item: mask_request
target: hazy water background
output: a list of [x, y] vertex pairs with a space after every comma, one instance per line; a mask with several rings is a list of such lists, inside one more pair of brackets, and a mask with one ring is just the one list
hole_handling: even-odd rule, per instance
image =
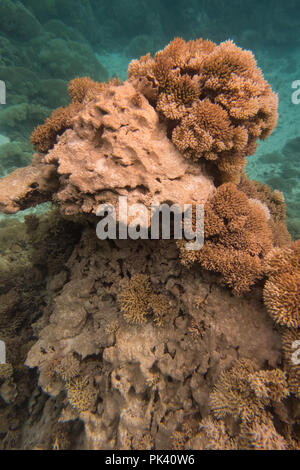
[[7, 86], [6, 105], [0, 105], [0, 176], [4, 176], [18, 167], [27, 165], [31, 161], [32, 149], [29, 143], [29, 137], [34, 127], [45, 119], [55, 107], [66, 105], [68, 101], [66, 87], [68, 81], [76, 76], [90, 76], [97, 80], [105, 80], [116, 75], [126, 80], [128, 62], [148, 52], [153, 53], [162, 48], [177, 35], [187, 40], [202, 37], [218, 42], [228, 39], [234, 40], [237, 45], [253, 51], [266, 78], [279, 96], [279, 108], [280, 116], [277, 128], [271, 137], [265, 142], [260, 144], [256, 155], [249, 158], [247, 172], [249, 176], [284, 192], [288, 207], [288, 225], [294, 237], [300, 237], [300, 178], [299, 160], [300, 152], [300, 130], [299, 126], [300, 106], [292, 103], [292, 83], [300, 78], [300, 0], [226, 0], [20, 0], [0, 0], [0, 80], [4, 80]]

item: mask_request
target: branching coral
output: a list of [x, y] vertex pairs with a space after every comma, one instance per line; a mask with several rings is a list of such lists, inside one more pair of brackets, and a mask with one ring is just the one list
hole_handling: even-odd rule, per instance
[[53, 147], [56, 142], [57, 136], [62, 134], [64, 131], [72, 126], [72, 120], [75, 115], [82, 109], [81, 105], [77, 103], [73, 103], [65, 108], [59, 108], [54, 111], [49, 118], [47, 118], [44, 124], [38, 126], [33, 132], [31, 136], [31, 143], [38, 151], [42, 153], [46, 153], [49, 149]]
[[286, 226], [286, 207], [284, 195], [280, 191], [276, 190], [272, 191], [269, 186], [249, 179], [244, 175], [241, 179], [238, 189], [245, 193], [249, 198], [259, 200], [268, 208], [270, 215], [269, 224], [272, 230], [273, 238], [273, 243], [275, 247], [281, 247], [290, 243], [291, 241], [291, 237]]
[[199, 435], [203, 444], [203, 449], [208, 450], [233, 450], [237, 449], [237, 442], [226, 432], [226, 428], [224, 422], [220, 420], [216, 420], [210, 416], [201, 421], [200, 426], [201, 431]]
[[141, 274], [135, 274], [127, 283], [127, 284], [118, 296], [118, 300], [125, 319], [130, 323], [139, 324], [146, 323], [151, 316], [156, 324], [160, 326], [165, 322], [166, 318], [170, 312], [170, 305], [168, 299], [164, 296], [155, 294], [149, 278], [147, 275]]
[[220, 378], [211, 395], [210, 400], [213, 413], [217, 418], [224, 418], [227, 414], [231, 415], [235, 418], [240, 418], [244, 422], [250, 423], [257, 419], [265, 415], [265, 408], [273, 401], [278, 402], [288, 395], [288, 389], [284, 372], [278, 369], [267, 371], [258, 371], [256, 366], [252, 361], [244, 359], [237, 362], [230, 370], [222, 372]]
[[275, 248], [266, 256], [265, 263], [265, 269], [269, 279], [266, 283], [264, 289], [264, 302], [268, 311], [274, 320], [281, 325], [294, 328], [300, 328], [300, 242], [299, 240], [286, 247], [282, 248]]
[[66, 382], [67, 396], [70, 403], [76, 409], [81, 412], [86, 411], [90, 409], [94, 406], [96, 399], [97, 395], [95, 389], [90, 385], [88, 377], [79, 376], [71, 379]]
[[128, 72], [133, 83], [168, 121], [171, 136], [174, 143], [187, 158], [213, 160], [220, 171], [223, 182], [230, 181], [238, 183], [245, 163], [245, 156], [255, 153], [258, 138], [264, 140], [271, 134], [277, 123], [277, 109], [278, 99], [264, 79], [252, 53], [239, 48], [231, 41], [222, 42], [219, 46], [209, 41], [199, 40], [186, 42], [180, 38], [176, 38], [162, 51], [157, 52], [153, 59], [149, 54], [131, 62]]
[[107, 87], [107, 84], [93, 81], [90, 77], [78, 77], [69, 82], [68, 88], [68, 92], [73, 104], [74, 103], [83, 103], [84, 99], [88, 96], [92, 96], [92, 95], [102, 91]]
[[231, 287], [236, 294], [247, 292], [255, 282], [263, 276], [262, 259], [272, 247], [272, 235], [264, 208], [250, 200], [230, 182], [219, 187], [205, 206], [205, 242], [203, 248], [199, 251], [186, 251], [183, 243], [179, 242], [181, 249], [181, 257], [184, 264], [188, 265], [197, 260], [206, 270], [221, 274], [223, 283]]
[[147, 321], [147, 317], [151, 312], [151, 308], [149, 304], [149, 298], [152, 293], [151, 283], [150, 282], [148, 276], [142, 274], [138, 274], [133, 276], [124, 289], [119, 293], [118, 300], [125, 319], [131, 323], [144, 323]]
[[61, 107], [55, 110], [48, 119], [47, 118], [44, 124], [38, 126], [33, 132], [31, 136], [31, 144], [42, 153], [46, 153], [49, 149], [53, 147], [56, 142], [57, 136], [61, 135], [65, 130], [72, 127], [73, 118], [75, 117], [77, 113], [83, 109], [83, 103], [85, 99], [90, 99], [98, 93], [104, 90], [108, 85], [104, 83], [96, 82], [88, 77], [78, 77], [69, 82], [68, 88], [68, 92], [72, 102], [66, 108]]

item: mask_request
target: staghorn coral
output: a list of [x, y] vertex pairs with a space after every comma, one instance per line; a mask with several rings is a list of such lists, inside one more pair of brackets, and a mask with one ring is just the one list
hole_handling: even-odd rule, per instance
[[125, 319], [131, 323], [143, 323], [147, 322], [147, 317], [151, 312], [151, 306], [149, 303], [149, 296], [151, 295], [152, 291], [151, 285], [148, 276], [142, 274], [134, 275], [128, 283], [127, 287], [121, 291], [118, 297], [118, 301], [119, 303]]
[[36, 127], [31, 136], [31, 143], [40, 153], [45, 153], [54, 146], [56, 142], [57, 136], [61, 135], [65, 130], [72, 127], [72, 121], [75, 116], [82, 108], [81, 103], [72, 103], [64, 108], [61, 107], [53, 111], [50, 117], [46, 119], [45, 123]]
[[129, 323], [138, 324], [146, 323], [152, 315], [153, 320], [158, 326], [162, 326], [165, 322], [170, 312], [170, 304], [166, 296], [155, 294], [149, 278], [147, 275], [141, 274], [135, 274], [127, 283], [127, 284], [118, 295], [118, 300], [124, 317]]
[[95, 390], [89, 381], [89, 378], [84, 376], [78, 376], [66, 381], [67, 398], [70, 404], [80, 412], [86, 411], [92, 408], [95, 404], [96, 399], [97, 395]]
[[275, 402], [280, 402], [282, 398], [286, 397], [288, 394], [288, 390], [287, 386], [286, 379], [284, 372], [279, 369], [272, 370], [261, 370], [257, 372], [249, 377], [249, 383], [250, 387], [254, 392], [257, 397], [263, 399], [269, 399]]
[[269, 371], [259, 370], [253, 361], [245, 359], [236, 362], [233, 367], [229, 370], [222, 372], [213, 392], [210, 396], [211, 409], [216, 418], [223, 418], [227, 415], [232, 415], [235, 419], [240, 418], [243, 422], [250, 423], [257, 419], [265, 415], [265, 409], [272, 401], [279, 402], [288, 395], [288, 389], [285, 374], [279, 369]]
[[266, 184], [260, 184], [259, 182], [248, 179], [246, 175], [243, 175], [239, 184], [238, 189], [245, 193], [249, 198], [259, 200], [268, 208], [270, 215], [269, 224], [271, 228], [273, 236], [273, 243], [275, 247], [282, 247], [290, 243], [291, 243], [291, 237], [287, 229], [286, 222], [286, 207], [284, 195], [280, 191], [276, 190], [272, 191], [270, 187]]
[[265, 139], [271, 134], [277, 123], [277, 112], [278, 98], [264, 79], [252, 53], [239, 48], [231, 41], [223, 42], [218, 46], [210, 41], [200, 40], [186, 42], [180, 38], [176, 38], [162, 51], [157, 52], [153, 59], [149, 54], [131, 62], [128, 71], [129, 77], [136, 88], [144, 94], [155, 107], [168, 121], [172, 141], [187, 158], [204, 159], [215, 162], [223, 182], [231, 181], [238, 184], [245, 165], [245, 156], [251, 155], [255, 152], [257, 139]]
[[287, 246], [282, 248], [274, 248], [266, 257], [264, 264], [268, 279], [265, 285], [263, 293], [264, 301], [268, 311], [274, 320], [279, 324], [294, 328], [300, 328], [300, 241], [298, 240]]
[[300, 240], [298, 240], [285, 247], [281, 248], [275, 248], [270, 251], [264, 262], [266, 274], [270, 277], [277, 276], [281, 274], [290, 274], [300, 269]]
[[288, 445], [284, 438], [277, 432], [272, 421], [271, 417], [268, 415], [260, 419], [255, 419], [250, 425], [248, 424], [242, 423], [241, 427], [241, 431], [239, 436], [239, 440], [243, 449], [256, 450], [286, 450]]
[[180, 249], [180, 255], [183, 263], [188, 266], [196, 261], [200, 263], [204, 269], [221, 274], [222, 282], [232, 288], [235, 294], [240, 294], [249, 291], [252, 285], [259, 279], [263, 277], [263, 269], [262, 260], [272, 247], [272, 233], [268, 223], [266, 212], [262, 206], [250, 200], [230, 182], [219, 187], [205, 205], [205, 242], [203, 248], [199, 251], [189, 252], [185, 250], [182, 241], [178, 242]]
[[86, 97], [91, 97], [99, 92], [103, 91], [108, 85], [105, 83], [96, 82], [89, 77], [77, 77], [69, 82], [68, 87], [68, 93], [71, 100], [73, 104], [78, 104], [83, 103]]
[[[57, 121], [53, 123], [51, 118], [34, 132], [33, 139], [41, 151], [47, 151], [52, 145], [46, 156], [36, 155], [31, 165], [25, 168], [16, 170], [13, 174], [1, 179], [0, 188], [0, 209], [10, 214], [39, 203], [52, 200], [58, 204], [61, 212], [67, 215], [86, 214], [96, 214], [100, 204], [105, 203], [117, 204], [118, 196], [128, 196], [128, 203], [143, 203], [148, 207], [153, 203], [160, 205], [166, 202], [185, 204], [205, 201], [214, 187], [212, 177], [205, 168], [184, 158], [168, 138], [165, 125], [160, 122], [158, 114], [140, 93], [137, 104], [137, 91], [128, 81], [120, 84], [118, 80], [106, 84], [100, 94], [93, 88], [89, 88], [83, 103], [73, 103], [68, 107], [58, 111]], [[71, 94], [75, 100], [81, 100], [85, 92], [84, 80], [76, 79], [72, 86]], [[73, 110], [83, 108], [74, 116], [68, 113], [69, 109]], [[18, 185], [10, 184], [13, 179], [18, 179]], [[57, 134], [64, 133], [57, 140]], [[10, 188], [7, 192], [7, 182]]]
[[295, 328], [300, 327], [300, 272], [291, 274], [286, 273], [281, 276], [275, 277], [267, 281], [264, 288], [264, 302], [270, 314], [278, 324]]
[[221, 420], [217, 420], [210, 416], [209, 416], [201, 421], [199, 426], [200, 432], [196, 437], [198, 444], [197, 448], [203, 450], [234, 450], [238, 449], [236, 440], [229, 435], [226, 429], [225, 423]]

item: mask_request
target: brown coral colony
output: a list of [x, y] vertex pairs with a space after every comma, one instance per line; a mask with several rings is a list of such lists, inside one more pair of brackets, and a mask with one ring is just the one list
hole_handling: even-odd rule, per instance
[[180, 38], [176, 38], [163, 51], [159, 51], [153, 58], [148, 54], [140, 59], [132, 61], [129, 67], [129, 78], [135, 85], [150, 101], [167, 121], [172, 141], [186, 157], [198, 160], [203, 158], [214, 162], [221, 173], [222, 181], [232, 181], [238, 184], [245, 162], [245, 157], [255, 153], [258, 138], [263, 140], [271, 134], [277, 123], [277, 110], [278, 98], [265, 80], [251, 52], [242, 50], [231, 41], [226, 41], [218, 46], [210, 41], [200, 39], [187, 42]]
[[[39, 367], [41, 387], [56, 398], [64, 390], [65, 396], [63, 422], [79, 418], [85, 423], [86, 440], [96, 447], [114, 448], [119, 438], [125, 446], [153, 448], [153, 428], [163, 443], [169, 419], [174, 449], [294, 449], [300, 444], [289, 430], [286, 402], [300, 396], [300, 365], [293, 362], [294, 344], [300, 342], [300, 240], [292, 242], [285, 223], [285, 201], [282, 193], [248, 179], [245, 173], [246, 157], [255, 153], [258, 139], [265, 140], [276, 127], [278, 98], [264, 78], [251, 52], [243, 50], [229, 40], [218, 45], [208, 40], [185, 41], [177, 37], [163, 50], [131, 62], [126, 82], [97, 83], [88, 77], [77, 77], [69, 83], [68, 91], [71, 102], [67, 107], [58, 109], [32, 133], [31, 142], [39, 153], [27, 169], [20, 169], [0, 181], [0, 209], [9, 214], [50, 199], [56, 206], [50, 232], [75, 248], [61, 276], [55, 265], [64, 257], [52, 244], [44, 256], [55, 259], [46, 269], [55, 275], [46, 323], [35, 324], [40, 337], [29, 351], [26, 366]], [[148, 208], [153, 203], [203, 204], [205, 216], [204, 245], [199, 251], [187, 251], [185, 240], [153, 240], [149, 242], [97, 241], [94, 226], [98, 205], [105, 203], [116, 204], [118, 196], [128, 196], [128, 204], [143, 203]], [[32, 214], [26, 218], [27, 236], [34, 249], [32, 257], [34, 262], [42, 238], [45, 246], [47, 223]], [[134, 440], [128, 425], [148, 416], [151, 426]], [[0, 383], [13, 380], [14, 367], [9, 364], [0, 373]], [[106, 424], [110, 419], [119, 430], [116, 438], [107, 433]], [[164, 392], [172, 404], [172, 413], [161, 399]], [[9, 178], [23, 179], [23, 185], [11, 186]], [[153, 408], [142, 408], [141, 402], [153, 399]], [[72, 241], [69, 235], [74, 224], [78, 232]], [[160, 419], [152, 425], [153, 417], [162, 408]], [[260, 347], [263, 353], [254, 363]], [[111, 414], [104, 412], [103, 400]], [[160, 272], [160, 259], [166, 263]]]

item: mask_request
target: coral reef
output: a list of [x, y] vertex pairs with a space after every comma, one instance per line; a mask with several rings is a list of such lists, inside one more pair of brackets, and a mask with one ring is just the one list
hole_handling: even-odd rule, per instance
[[[38, 319], [47, 301], [46, 275], [58, 274], [65, 280], [63, 276], [65, 262], [76, 241], [77, 225], [70, 222], [65, 223], [55, 213], [39, 218], [32, 215], [25, 224], [13, 219], [1, 221], [0, 242], [1, 257], [0, 270], [0, 339], [5, 342], [7, 364], [0, 364], [0, 449], [8, 449], [24, 447], [21, 443], [21, 433], [25, 422], [30, 427], [35, 418], [34, 405], [37, 413], [44, 407], [47, 397], [37, 388], [35, 373], [23, 365], [29, 350], [36, 340], [31, 324]], [[56, 229], [60, 225], [64, 225], [64, 231]], [[34, 232], [35, 243], [32, 236]], [[51, 421], [51, 417], [46, 418]]]
[[146, 323], [148, 318], [152, 316], [155, 323], [161, 326], [167, 319], [168, 315], [170, 312], [170, 304], [166, 296], [155, 294], [150, 282], [150, 279], [145, 275], [142, 274], [133, 276], [117, 297], [125, 319], [130, 323], [137, 324]]
[[42, 153], [46, 153], [49, 149], [53, 147], [57, 140], [57, 136], [61, 135], [64, 131], [71, 127], [73, 119], [76, 115], [82, 108], [79, 104], [71, 104], [65, 108], [59, 108], [54, 111], [50, 117], [46, 119], [45, 123], [43, 125], [39, 125], [34, 131], [31, 136], [31, 142], [34, 147], [38, 149], [38, 151]]
[[261, 201], [269, 211], [270, 215], [269, 220], [269, 224], [271, 228], [273, 237], [273, 243], [275, 247], [281, 247], [291, 243], [291, 236], [287, 230], [286, 221], [286, 207], [284, 195], [280, 191], [276, 189], [273, 192], [268, 185], [253, 181], [245, 176], [243, 176], [238, 187], [238, 189], [245, 193], [248, 198]]
[[[57, 144], [50, 150], [40, 164], [40, 157], [36, 157], [31, 166], [26, 169], [20, 169], [1, 180], [0, 197], [1, 210], [10, 213], [46, 200], [55, 200], [64, 214], [96, 214], [99, 205], [103, 203], [116, 205], [119, 196], [128, 196], [128, 204], [143, 203], [148, 207], [152, 204], [158, 205], [167, 202], [184, 204], [204, 202], [215, 186], [204, 168], [186, 160], [168, 139], [164, 125], [160, 123], [157, 113], [141, 94], [138, 101], [136, 91], [128, 81], [121, 85], [114, 81], [106, 86], [92, 83], [86, 79], [71, 81], [69, 88], [70, 95], [75, 102], [69, 106], [77, 111], [83, 105], [77, 102], [85, 98], [84, 107], [71, 119], [69, 108], [56, 111], [52, 117], [34, 131], [32, 139], [41, 150], [46, 150], [58, 140]], [[56, 167], [56, 177], [52, 178], [48, 191], [39, 191], [39, 187], [44, 188], [45, 175], [51, 173]], [[8, 195], [6, 188], [8, 179], [23, 179], [21, 187], [12, 186]], [[57, 136], [69, 123], [72, 128], [65, 131], [61, 136]], [[37, 179], [34, 183], [28, 178], [27, 174]], [[33, 183], [36, 202], [31, 195]], [[53, 179], [56, 185], [58, 177], [58, 187], [53, 188]]]
[[272, 247], [272, 233], [268, 223], [268, 215], [265, 209], [259, 201], [254, 199], [249, 199], [230, 182], [219, 187], [205, 205], [205, 243], [201, 250], [191, 252], [187, 251], [181, 241], [177, 243], [181, 248], [181, 258], [183, 263], [188, 266], [197, 261], [206, 270], [221, 274], [221, 281], [231, 287], [234, 293], [239, 294], [249, 291], [252, 285], [263, 277], [264, 272], [262, 260]]
[[243, 422], [250, 423], [261, 418], [264, 414], [265, 408], [273, 401], [279, 402], [288, 395], [288, 388], [285, 375], [282, 371], [278, 369], [266, 371], [259, 370], [252, 361], [246, 360], [241, 360], [228, 371], [221, 373], [219, 380], [215, 388], [210, 397], [212, 412], [216, 418], [223, 418], [228, 414], [236, 418], [240, 417]]
[[96, 394], [92, 387], [90, 386], [88, 378], [83, 376], [78, 376], [67, 381], [66, 383], [67, 397], [70, 404], [75, 408], [81, 412], [87, 411], [95, 405]]
[[223, 182], [230, 181], [238, 183], [246, 163], [245, 157], [255, 152], [257, 139], [266, 139], [273, 131], [277, 122], [277, 95], [274, 94], [258, 68], [251, 52], [240, 49], [231, 41], [223, 42], [219, 46], [209, 41], [200, 40], [186, 42], [178, 37], [152, 58], [149, 54], [130, 63], [128, 73], [133, 83], [168, 121], [169, 132], [175, 145], [186, 157], [197, 160], [202, 158], [216, 163]]
[[275, 248], [266, 256], [265, 263], [265, 267], [268, 277], [267, 281], [264, 288], [264, 302], [270, 314], [277, 323], [289, 327], [296, 328], [300, 328], [300, 241], [298, 240], [290, 245], [281, 249]]
[[[83, 448], [116, 448], [123, 449], [152, 448], [171, 448], [174, 443], [174, 434], [190, 416], [199, 423], [199, 412], [203, 418], [209, 414], [208, 397], [222, 370], [229, 367], [237, 358], [237, 349], [240, 356], [256, 358], [260, 369], [267, 363], [271, 369], [276, 367], [280, 358], [280, 336], [271, 328], [272, 322], [261, 304], [259, 292], [244, 300], [231, 296], [229, 292], [216, 284], [214, 276], [195, 270], [187, 270], [179, 261], [175, 241], [119, 241], [115, 243], [97, 240], [93, 228], [86, 228], [67, 264], [69, 277], [59, 292], [52, 290], [51, 312], [47, 312], [33, 327], [38, 333], [39, 339], [29, 352], [26, 363], [31, 367], [39, 367], [39, 385], [57, 401], [65, 394], [62, 419], [83, 420], [85, 429]], [[80, 362], [80, 377], [87, 377], [97, 397], [88, 411], [74, 410], [70, 413], [68, 385], [57, 373], [49, 377], [49, 367], [58, 370], [57, 362], [75, 355]], [[122, 310], [122, 300], [126, 300], [125, 306], [137, 307], [135, 285], [145, 288], [145, 299], [153, 291], [168, 297], [171, 307], [166, 321], [159, 327], [152, 321], [135, 324], [127, 321]], [[257, 370], [258, 383], [266, 385], [269, 395], [277, 398], [272, 385], [278, 378], [271, 374], [261, 377]], [[202, 335], [195, 338], [190, 330], [194, 323], [203, 324]], [[199, 295], [207, 300], [201, 304]], [[278, 388], [280, 396], [285, 392]], [[147, 305], [142, 301], [141, 309]]]
[[[130, 80], [102, 83], [82, 65], [83, 76], [78, 76], [68, 84], [71, 105], [65, 102], [31, 136], [37, 151], [31, 164], [0, 180], [0, 210], [11, 214], [47, 201], [55, 206], [47, 215], [27, 214], [23, 223], [16, 218], [0, 220], [0, 337], [6, 339], [8, 364], [0, 368], [0, 448], [59, 449], [299, 449], [299, 366], [290, 360], [299, 336], [299, 241], [291, 243], [285, 224], [285, 201], [281, 192], [248, 180], [243, 173], [246, 156], [254, 151], [257, 138], [266, 138], [276, 124], [277, 98], [261, 74], [251, 53], [238, 48], [230, 41], [217, 45], [207, 40], [185, 42], [178, 38], [152, 59], [149, 54], [129, 66]], [[143, 203], [148, 210], [151, 205], [205, 204], [205, 243], [200, 251], [187, 251], [183, 241], [155, 239], [101, 240], [95, 234], [99, 204], [114, 204], [119, 227], [124, 222], [116, 207], [119, 196], [128, 196], [128, 205]], [[82, 39], [81, 25], [75, 35], [73, 27], [78, 12], [90, 17], [93, 8], [105, 12], [106, 2], [50, 1], [43, 10], [35, 0], [24, 0], [24, 5], [37, 17], [46, 41], [39, 57], [54, 80], [63, 64], [56, 60], [56, 48], [68, 43], [62, 56], [67, 63], [70, 49], [77, 62], [85, 51], [77, 42]], [[125, 1], [120, 12], [113, 0], [111, 7], [116, 18], [125, 11], [132, 11], [131, 24], [138, 26], [148, 5]], [[102, 40], [105, 31], [98, 32], [93, 20], [88, 37], [95, 42]], [[50, 36], [62, 26], [54, 20], [58, 11], [67, 19], [58, 39]], [[159, 31], [159, 19], [146, 20], [144, 33], [154, 22]], [[60, 76], [69, 79], [69, 62]], [[23, 101], [16, 98], [15, 106], [23, 106]], [[131, 212], [125, 226], [130, 224], [134, 216]], [[148, 234], [150, 219], [143, 227]], [[52, 18], [45, 26], [45, 15]], [[38, 42], [39, 32], [31, 39]]]

